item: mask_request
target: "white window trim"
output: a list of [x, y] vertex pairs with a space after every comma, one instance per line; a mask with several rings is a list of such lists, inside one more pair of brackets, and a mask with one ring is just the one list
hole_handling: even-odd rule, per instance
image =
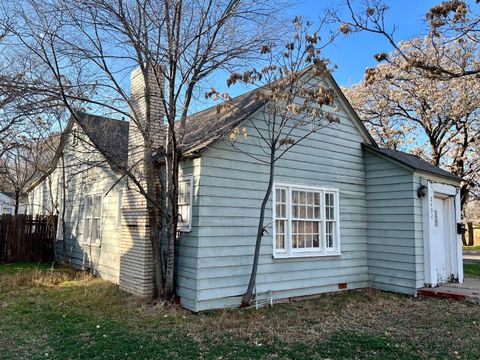
[[[277, 259], [309, 257], [324, 257], [341, 256], [341, 250], [340, 217], [339, 211], [340, 207], [339, 196], [339, 190], [334, 188], [277, 182], [274, 181], [272, 193], [272, 236], [273, 258]], [[335, 225], [336, 237], [333, 250], [313, 250], [308, 249], [292, 250], [292, 224], [291, 195], [292, 189], [316, 191], [322, 191], [323, 195], [320, 200], [322, 217], [321, 224], [321, 236], [320, 240], [322, 245], [325, 240], [325, 208], [324, 204], [325, 200], [324, 196], [325, 192], [334, 193], [335, 209]], [[287, 214], [287, 224], [285, 242], [285, 250], [276, 250], [276, 191], [277, 187], [287, 189], [287, 202], [286, 206]]]
[[[103, 228], [103, 223], [102, 225], [103, 217], [103, 202], [104, 196], [100, 193], [92, 193], [84, 195], [83, 200], [83, 206], [84, 204], [83, 212], [83, 224], [82, 229], [83, 227], [82, 236], [82, 243], [89, 246], [98, 247], [101, 245]], [[100, 235], [98, 239], [98, 241], [92, 241], [92, 239], [86, 237], [85, 229], [86, 225], [86, 198], [89, 196], [93, 197], [93, 198], [95, 202], [95, 197], [97, 196], [101, 197], [100, 218]], [[92, 230], [93, 228], [93, 215], [92, 216]], [[95, 204], [94, 206], [94, 203], [93, 206], [92, 213], [93, 213]]]
[[189, 211], [189, 217], [187, 225], [182, 225], [178, 224], [177, 226], [177, 230], [183, 232], [191, 232], [192, 222], [193, 198], [193, 175], [187, 175], [178, 178], [178, 183], [186, 181], [190, 182], [189, 183], [190, 188]]

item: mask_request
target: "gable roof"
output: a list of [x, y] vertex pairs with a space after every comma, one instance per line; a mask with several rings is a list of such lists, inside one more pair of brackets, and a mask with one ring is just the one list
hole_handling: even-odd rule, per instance
[[408, 167], [413, 170], [417, 170], [449, 178], [455, 180], [459, 181], [463, 180], [463, 179], [439, 167], [435, 166], [428, 162], [414, 155], [400, 151], [383, 148], [374, 147], [366, 144], [361, 144], [365, 149], [376, 154], [383, 155], [383, 156], [400, 163]]
[[[118, 120], [101, 116], [78, 112], [77, 115], [77, 122], [96, 148], [102, 153], [107, 155], [107, 159], [112, 167], [116, 167], [116, 164], [126, 164], [128, 157], [128, 144], [129, 122]], [[118, 159], [114, 164], [111, 159]]]
[[128, 122], [82, 112], [76, 112], [77, 122], [74, 116], [71, 117], [65, 129], [61, 135], [60, 140], [48, 170], [33, 182], [27, 191], [28, 192], [34, 188], [55, 170], [64, 148], [67, 142], [68, 136], [71, 132], [76, 121], [96, 148], [110, 156], [118, 158], [119, 162], [112, 163], [107, 157], [107, 161], [114, 171], [118, 168], [116, 164], [126, 162], [128, 157]]
[[[264, 92], [266, 91], [264, 87], [260, 87], [238, 96], [229, 101], [211, 107], [187, 117], [186, 121], [185, 134], [182, 143], [184, 152], [186, 156], [199, 152], [215, 141], [226, 135], [246, 120], [269, 101], [265, 99]], [[337, 95], [340, 102], [345, 108], [346, 112], [350, 115], [352, 121], [366, 142], [376, 147], [377, 145], [373, 138], [339, 87], [332, 75], [329, 73], [325, 77], [330, 83]], [[314, 67], [310, 66], [300, 71], [306, 73]], [[181, 125], [177, 123], [178, 129]]]
[[[222, 103], [193, 114], [187, 117], [185, 131], [182, 143], [185, 157], [200, 151], [212, 143], [229, 133], [236, 127], [245, 121], [263, 106], [267, 103], [260, 95], [260, 89], [255, 89], [232, 99], [231, 101]], [[180, 130], [180, 123], [176, 123], [176, 127]]]

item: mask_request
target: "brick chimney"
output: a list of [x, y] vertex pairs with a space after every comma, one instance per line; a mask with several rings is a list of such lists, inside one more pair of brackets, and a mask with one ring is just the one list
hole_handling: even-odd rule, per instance
[[[145, 197], [139, 193], [135, 184], [131, 183], [123, 190], [122, 213], [122, 234], [120, 244], [120, 274], [119, 283], [121, 289], [137, 295], [145, 297], [152, 296], [154, 291], [154, 272], [147, 209], [147, 205]], [[143, 152], [145, 141], [141, 131], [144, 131], [147, 125], [146, 121], [147, 113], [146, 96], [147, 82], [150, 90], [150, 138], [153, 148], [158, 148], [164, 143], [163, 121], [164, 117], [160, 86], [163, 86], [164, 78], [159, 70], [147, 65], [147, 76], [144, 76], [140, 67], [135, 68], [131, 74], [131, 99], [132, 115], [138, 117], [136, 122], [131, 121], [129, 127], [128, 163], [136, 177], [145, 186]]]

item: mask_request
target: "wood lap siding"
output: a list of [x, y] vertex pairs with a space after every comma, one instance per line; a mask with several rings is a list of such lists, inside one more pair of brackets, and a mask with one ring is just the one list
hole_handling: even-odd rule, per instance
[[[365, 175], [361, 144], [364, 140], [346, 114], [342, 112], [341, 123], [321, 130], [295, 147], [277, 164], [275, 180], [286, 183], [325, 186], [340, 189], [340, 226], [341, 256], [288, 259], [273, 259], [271, 200], [268, 204], [265, 223], [269, 224], [268, 233], [263, 239], [256, 287], [259, 293], [272, 291], [273, 297], [277, 299], [337, 291], [339, 283], [347, 283], [349, 289], [368, 286], [367, 261]], [[240, 304], [238, 296], [245, 292], [251, 268], [260, 203], [267, 185], [268, 171], [266, 166], [235, 150], [223, 141], [218, 141], [202, 154], [198, 194], [199, 212], [195, 214], [193, 223], [198, 235], [197, 310]], [[246, 122], [244, 126], [249, 130], [248, 143], [241, 146], [249, 151], [261, 154], [253, 128]], [[254, 120], [257, 127], [262, 127], [262, 118]]]
[[416, 197], [416, 189], [419, 185], [412, 172], [383, 158], [365, 151], [367, 186], [368, 239], [368, 256], [369, 280], [372, 287], [384, 290], [410, 294], [414, 294], [416, 288], [423, 286], [423, 253], [422, 230], [421, 203]]
[[[104, 163], [87, 172], [81, 170], [81, 162], [77, 158], [82, 158], [86, 161], [97, 161], [103, 159], [99, 153], [91, 145], [80, 142], [75, 146], [72, 145], [72, 138], [70, 138], [64, 150], [66, 161], [66, 167], [70, 173], [76, 175], [66, 176], [69, 180], [66, 197], [65, 218], [65, 229], [66, 255], [76, 269], [93, 268], [95, 274], [118, 285], [119, 277], [120, 243], [121, 229], [116, 227], [117, 206], [118, 192], [123, 186], [122, 180], [111, 191], [110, 189], [118, 180], [119, 175], [115, 174], [108, 165]], [[102, 236], [100, 246], [90, 246], [83, 243], [83, 221], [84, 195], [97, 193], [102, 195]], [[52, 213], [50, 193], [48, 185], [48, 177], [33, 190], [33, 204], [42, 203], [45, 209], [37, 207], [34, 211]], [[50, 175], [52, 192], [55, 200], [57, 195], [62, 193], [60, 187], [57, 193], [58, 182], [61, 177], [61, 161], [58, 166]], [[62, 241], [55, 241], [57, 260], [63, 260], [63, 246]], [[81, 129], [77, 129], [81, 136], [85, 137]], [[70, 166], [68, 157], [74, 157], [70, 159]]]
[[180, 166], [180, 176], [186, 176], [193, 175], [193, 192], [191, 208], [192, 214], [192, 226], [190, 231], [181, 233], [181, 237], [176, 244], [176, 274], [177, 294], [181, 300], [182, 306], [192, 310], [196, 311], [196, 304], [198, 253], [198, 230], [199, 198], [197, 193], [198, 187], [201, 158], [183, 162]]

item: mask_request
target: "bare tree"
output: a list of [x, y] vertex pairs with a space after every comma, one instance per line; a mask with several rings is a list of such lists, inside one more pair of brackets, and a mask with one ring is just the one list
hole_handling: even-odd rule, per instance
[[[478, 155], [480, 148], [480, 82], [474, 77], [456, 77], [446, 81], [430, 76], [421, 69], [409, 66], [409, 62], [399, 53], [388, 54], [389, 62], [380, 64], [368, 72], [362, 82], [345, 90], [345, 93], [377, 141], [387, 147], [412, 152], [437, 166], [443, 167], [464, 179], [461, 189], [462, 210], [468, 200], [471, 192], [478, 190], [480, 163]], [[436, 57], [439, 51], [443, 54], [441, 66], [446, 69], [456, 68], [458, 64], [463, 64], [464, 68], [470, 68], [477, 60], [476, 54], [470, 50], [466, 43], [451, 42], [440, 50], [430, 42], [428, 39], [414, 39], [400, 44], [401, 51], [409, 58], [415, 58], [418, 52]]]
[[14, 194], [15, 206], [14, 214], [17, 216], [21, 199], [21, 198], [26, 195], [26, 191], [34, 178], [39, 175], [39, 174], [45, 166], [44, 159], [44, 154], [41, 148], [41, 143], [37, 141], [28, 141], [30, 142], [18, 145], [4, 153], [0, 161], [0, 171], [9, 188], [13, 190]]
[[[339, 9], [330, 10], [331, 19], [340, 24], [340, 30], [345, 34], [360, 32], [367, 32], [377, 34], [385, 38], [397, 55], [401, 57], [408, 66], [422, 70], [431, 76], [444, 80], [467, 76], [480, 77], [480, 65], [478, 61], [470, 63], [468, 68], [454, 58], [450, 59], [448, 66], [445, 65], [443, 49], [453, 41], [465, 44], [477, 59], [480, 54], [480, 37], [478, 29], [480, 22], [480, 15], [476, 4], [471, 6], [465, 0], [454, 0], [442, 1], [433, 7], [425, 14], [424, 21], [428, 31], [426, 37], [437, 54], [433, 57], [431, 51], [423, 52], [421, 47], [415, 52], [415, 56], [405, 51], [395, 37], [396, 25], [390, 27], [386, 25], [387, 21], [388, 5], [384, 0], [366, 0], [360, 1], [346, 0], [346, 16]], [[377, 61], [385, 61], [390, 62], [389, 55], [385, 52], [380, 52], [374, 56]], [[416, 46], [413, 41], [410, 46]]]
[[[122, 1], [105, 0], [43, 1], [34, 0], [24, 1], [18, 0], [13, 10], [21, 20], [11, 31], [19, 42], [36, 56], [48, 69], [53, 81], [44, 85], [44, 91], [60, 98], [73, 117], [77, 116], [76, 109], [94, 109], [101, 114], [127, 117], [138, 130], [145, 144], [138, 163], [143, 165], [145, 176], [139, 176], [134, 167], [117, 164], [140, 193], [146, 198], [151, 232], [150, 236], [155, 263], [155, 282], [157, 293], [169, 299], [174, 295], [175, 243], [177, 238], [178, 198], [178, 167], [182, 157], [182, 144], [186, 120], [192, 101], [213, 74], [219, 71], [233, 69], [250, 60], [262, 43], [278, 33], [273, 28], [279, 6], [265, 0], [245, 1], [241, 0], [173, 1], [144, 0]], [[140, 113], [126, 87], [125, 79], [134, 67], [138, 67], [146, 84], [143, 97], [147, 111]], [[164, 262], [159, 248], [162, 241], [162, 228], [166, 230], [166, 258]], [[156, 101], [158, 95], [163, 115], [152, 113], [152, 102]], [[162, 128], [163, 141], [153, 138], [153, 129]], [[116, 163], [116, 158], [104, 151], [107, 160]], [[161, 165], [156, 164], [155, 157], [161, 159]], [[155, 87], [159, 93], [150, 93]]]
[[[332, 33], [324, 39], [319, 38], [324, 24], [323, 20], [317, 31], [312, 31], [312, 24], [297, 16], [293, 21], [294, 30], [290, 40], [279, 46], [267, 43], [261, 47], [262, 62], [263, 66], [260, 70], [253, 68], [242, 73], [233, 72], [227, 82], [229, 86], [239, 83], [257, 87], [256, 95], [261, 102], [265, 104], [260, 116], [262, 120], [261, 126], [250, 119], [245, 126], [250, 125], [254, 134], [248, 134], [245, 127], [238, 127], [231, 132], [227, 140], [233, 148], [247, 155], [260, 164], [268, 166], [268, 177], [267, 186], [260, 207], [254, 255], [249, 283], [242, 300], [242, 306], [251, 305], [255, 286], [260, 253], [261, 243], [266, 231], [265, 212], [272, 193], [276, 164], [295, 146], [323, 128], [339, 120], [332, 113], [323, 109], [325, 105], [332, 105], [334, 100], [334, 91], [326, 87], [323, 82], [325, 76], [329, 76], [328, 61], [321, 57], [321, 50], [335, 39], [337, 33]], [[249, 135], [253, 135], [260, 140], [255, 148], [262, 151], [250, 151], [242, 144], [248, 141]], [[235, 107], [236, 103], [229, 100], [228, 94], [222, 94], [212, 89], [207, 95], [227, 99], [227, 106]]]

